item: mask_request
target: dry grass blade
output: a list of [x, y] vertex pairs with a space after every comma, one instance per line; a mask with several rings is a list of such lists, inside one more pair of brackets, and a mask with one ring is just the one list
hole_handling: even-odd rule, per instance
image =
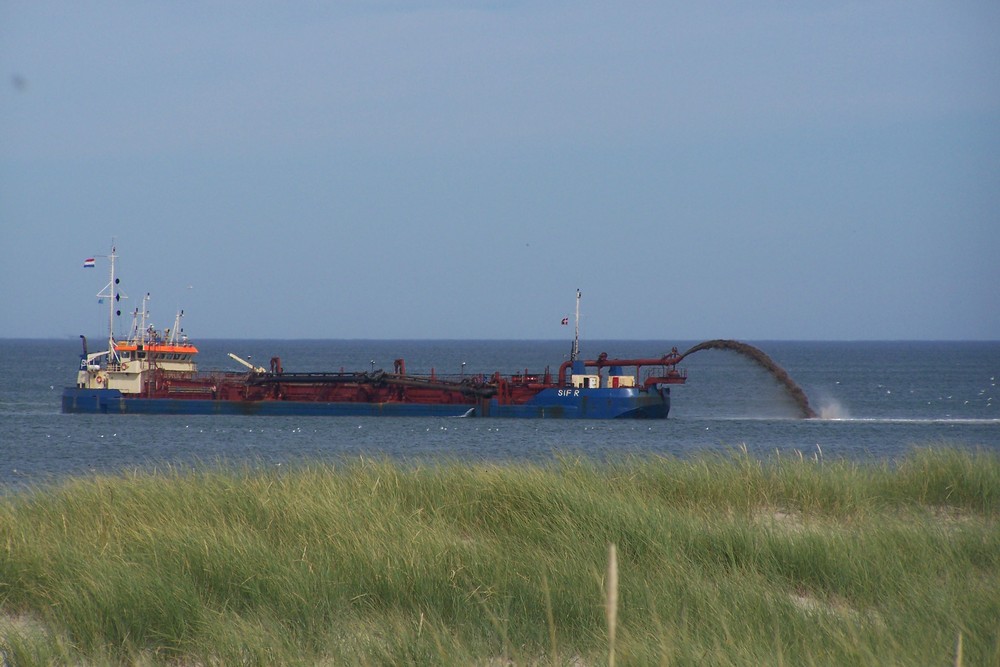
[[615, 652], [618, 605], [618, 569], [615, 543], [610, 543], [608, 551], [608, 560], [606, 582], [606, 610], [608, 629], [608, 645], [609, 654], [608, 661], [609, 667], [615, 667]]

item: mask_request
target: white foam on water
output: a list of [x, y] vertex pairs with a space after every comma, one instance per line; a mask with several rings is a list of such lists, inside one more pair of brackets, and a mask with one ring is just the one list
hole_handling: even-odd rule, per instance
[[835, 399], [825, 399], [823, 404], [819, 408], [817, 412], [819, 419], [830, 420], [846, 420], [850, 419], [850, 414], [845, 406]]

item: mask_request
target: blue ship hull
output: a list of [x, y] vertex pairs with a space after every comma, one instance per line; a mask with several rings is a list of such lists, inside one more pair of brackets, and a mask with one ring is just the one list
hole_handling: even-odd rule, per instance
[[409, 416], [591, 419], [642, 418], [662, 419], [667, 417], [670, 405], [670, 388], [649, 391], [636, 388], [576, 389], [546, 389], [522, 405], [502, 404], [495, 398], [474, 403], [437, 404], [397, 402], [368, 403], [362, 402], [327, 402], [270, 400], [258, 401], [233, 401], [202, 399], [145, 398], [127, 397], [117, 390], [66, 387], [62, 396], [62, 413], [120, 414], [209, 415], [316, 416]]

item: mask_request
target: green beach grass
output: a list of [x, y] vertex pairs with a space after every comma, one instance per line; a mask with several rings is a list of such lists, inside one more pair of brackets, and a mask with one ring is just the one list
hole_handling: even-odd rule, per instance
[[0, 499], [0, 665], [143, 664], [208, 665], [254, 664], [601, 665], [999, 665], [1000, 653], [1000, 456], [945, 447], [916, 449], [900, 462], [861, 464], [805, 456], [759, 461], [743, 452], [693, 458], [631, 458], [609, 463], [567, 457], [545, 465], [436, 462], [421, 464], [360, 460], [336, 464], [301, 464], [286, 470], [217, 466], [74, 479]]

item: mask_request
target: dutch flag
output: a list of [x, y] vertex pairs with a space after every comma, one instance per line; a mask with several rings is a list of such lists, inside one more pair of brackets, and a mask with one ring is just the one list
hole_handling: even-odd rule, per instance
[[93, 268], [96, 266], [95, 259], [93, 258], [89, 258], [84, 260], [83, 267], [86, 268]]

